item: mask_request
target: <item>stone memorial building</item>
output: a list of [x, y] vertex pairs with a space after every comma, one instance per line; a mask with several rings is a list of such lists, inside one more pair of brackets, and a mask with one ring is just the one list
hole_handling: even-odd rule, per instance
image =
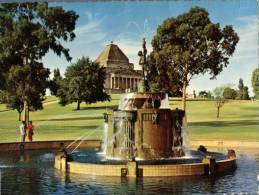
[[[119, 93], [127, 91], [136, 91], [137, 89], [138, 84], [142, 79], [142, 77], [141, 70], [135, 70], [134, 68], [134, 64], [130, 63], [128, 58], [117, 45], [112, 42], [110, 44], [106, 46], [98, 57], [97, 56], [96, 62], [98, 63], [106, 69], [106, 76], [105, 87], [108, 91], [113, 92], [117, 92]], [[136, 50], [136, 54], [137, 56], [137, 52]]]

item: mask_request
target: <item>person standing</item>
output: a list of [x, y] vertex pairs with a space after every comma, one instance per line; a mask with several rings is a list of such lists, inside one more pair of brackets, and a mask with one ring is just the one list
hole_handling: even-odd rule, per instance
[[28, 133], [28, 138], [31, 143], [33, 139], [34, 129], [34, 124], [33, 126], [32, 121], [30, 121], [28, 127], [27, 125]]
[[26, 132], [26, 125], [25, 121], [22, 121], [22, 124], [20, 126], [20, 132], [21, 138], [21, 142], [25, 142]]

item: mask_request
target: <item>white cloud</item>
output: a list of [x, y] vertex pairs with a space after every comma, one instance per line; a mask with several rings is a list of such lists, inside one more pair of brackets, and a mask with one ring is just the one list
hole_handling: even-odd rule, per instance
[[240, 17], [236, 19], [238, 20], [245, 23], [245, 25], [243, 25], [240, 27], [236, 28], [236, 30], [238, 34], [240, 39], [238, 44], [237, 45], [236, 50], [232, 58], [232, 61], [236, 61], [234, 60], [236, 59], [240, 60], [240, 58], [250, 58], [255, 55], [257, 55], [256, 50], [257, 52], [258, 42], [258, 36], [257, 17], [255, 16], [243, 16], [245, 17]]
[[152, 51], [151, 40], [153, 36], [154, 32], [150, 27], [147, 19], [145, 19], [142, 25], [141, 25], [134, 21], [129, 21], [125, 26], [125, 32], [121, 33], [115, 38], [116, 42], [115, 42], [122, 50], [127, 56], [129, 58], [130, 62], [134, 63], [136, 69], [140, 69], [139, 62], [138, 51], [142, 50], [142, 42], [144, 37], [146, 40], [146, 45], [148, 53]]
[[[100, 18], [95, 13], [95, 15], [90, 12], [86, 11], [85, 14], [86, 14], [86, 18], [85, 23], [77, 27], [76, 27], [75, 31], [76, 37], [72, 42], [62, 42], [62, 43], [65, 47], [70, 49], [70, 55], [73, 57], [72, 62], [74, 62], [79, 58], [83, 56], [89, 56], [92, 60], [93, 58], [96, 54], [97, 50], [96, 45], [97, 45], [101, 42], [103, 42], [107, 35], [107, 33], [103, 31], [101, 27], [103, 22], [105, 18], [104, 17]], [[43, 61], [46, 66], [47, 67], [52, 69], [58, 67], [60, 68], [61, 73], [64, 73], [67, 66], [71, 64], [72, 63], [65, 60], [64, 56], [59, 57], [55, 55], [51, 50], [44, 58]]]
[[101, 30], [101, 26], [104, 19], [104, 17], [99, 19], [97, 15], [93, 15], [91, 12], [87, 11], [85, 13], [87, 17], [86, 24], [84, 24], [80, 26], [75, 29], [76, 37], [75, 41], [73, 44], [79, 43], [80, 44], [87, 44], [96, 42], [101, 41], [106, 37], [107, 33]]

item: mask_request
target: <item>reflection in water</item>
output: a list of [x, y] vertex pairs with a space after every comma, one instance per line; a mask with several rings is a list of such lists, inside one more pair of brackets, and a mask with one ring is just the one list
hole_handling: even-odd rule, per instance
[[144, 178], [140, 179], [132, 178], [110, 177], [90, 176], [82, 174], [65, 174], [53, 168], [54, 158], [54, 153], [45, 151], [26, 151], [23, 153], [18, 152], [6, 153], [0, 153], [0, 168], [2, 175], [2, 194], [130, 194], [174, 194], [172, 193], [181, 194], [196, 193], [205, 194], [209, 193], [240, 192], [257, 193], [258, 188], [257, 175], [259, 172], [259, 150], [237, 150], [238, 160], [238, 167], [235, 172], [225, 175], [213, 177], [166, 177]]

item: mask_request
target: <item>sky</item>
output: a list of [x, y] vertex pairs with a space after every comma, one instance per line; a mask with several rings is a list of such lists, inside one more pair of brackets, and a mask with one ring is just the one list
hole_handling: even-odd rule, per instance
[[87, 56], [94, 61], [108, 43], [112, 41], [119, 46], [128, 57], [130, 62], [134, 63], [136, 69], [140, 69], [138, 63], [139, 59], [137, 55], [142, 46], [142, 38], [145, 37], [147, 41], [147, 48], [149, 53], [152, 50], [151, 41], [156, 32], [157, 27], [166, 19], [170, 17], [174, 17], [187, 11], [192, 7], [197, 6], [205, 8], [209, 13], [210, 20], [215, 23], [220, 23], [221, 27], [228, 25], [232, 25], [235, 31], [238, 33], [240, 40], [233, 55], [230, 59], [230, 63], [217, 78], [216, 80], [210, 80], [208, 74], [202, 75], [198, 75], [191, 81], [187, 91], [191, 92], [194, 90], [197, 92], [203, 90], [212, 90], [216, 87], [227, 84], [232, 84], [234, 88], [237, 88], [239, 78], [243, 79], [245, 84], [249, 87], [250, 94], [252, 94], [251, 85], [251, 76], [252, 72], [258, 65], [258, 6], [256, 0], [216, 0], [212, 1], [206, 0], [186, 0], [184, 1], [177, 0], [173, 1], [125, 1], [76, 2], [50, 3], [50, 6], [61, 6], [66, 10], [74, 10], [79, 16], [75, 30], [76, 34], [74, 42], [64, 43], [64, 46], [70, 49], [70, 53], [72, 57], [72, 62], [67, 62], [64, 57], [58, 57], [53, 52], [49, 52], [43, 60], [45, 66], [51, 69], [59, 68], [63, 74], [67, 66], [83, 56]]

